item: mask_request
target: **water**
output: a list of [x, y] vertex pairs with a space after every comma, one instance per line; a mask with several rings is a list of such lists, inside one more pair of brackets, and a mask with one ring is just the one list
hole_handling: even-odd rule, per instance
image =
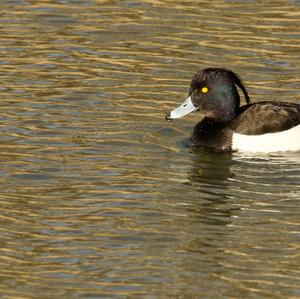
[[299, 237], [300, 153], [280, 153], [271, 155], [219, 154], [188, 148], [183, 141], [199, 118], [199, 113], [171, 123], [165, 121], [164, 114], [185, 100], [192, 74], [207, 66], [228, 67], [240, 74], [247, 86], [253, 101], [268, 100], [299, 102], [300, 10], [298, 1], [269, 1], [260, 5], [254, 1], [166, 1], [154, 0], [132, 1], [8, 1], [2, 1], [0, 23], [1, 81], [0, 196], [1, 230], [0, 263], [0, 298], [6, 298], [169, 298], [296, 298], [300, 297], [299, 264]]

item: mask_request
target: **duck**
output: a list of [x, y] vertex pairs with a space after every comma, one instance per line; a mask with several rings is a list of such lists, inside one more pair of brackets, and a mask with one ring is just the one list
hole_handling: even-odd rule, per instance
[[[246, 152], [263, 152], [300, 151], [300, 104], [287, 102], [274, 101], [252, 102], [241, 78], [234, 72], [225, 68], [214, 68], [210, 67], [199, 71], [192, 78], [188, 95], [185, 101], [178, 107], [167, 113], [165, 118], [169, 121], [182, 117], [190, 113], [201, 111], [203, 116], [193, 129], [190, 139], [191, 145], [219, 152], [248, 151]], [[241, 90], [245, 98], [246, 104], [241, 106], [238, 88]]]

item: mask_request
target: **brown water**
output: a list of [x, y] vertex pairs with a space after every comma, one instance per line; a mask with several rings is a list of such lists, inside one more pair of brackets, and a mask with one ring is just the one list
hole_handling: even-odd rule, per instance
[[168, 1], [163, 0], [123, 1], [61, 1], [3, 0], [1, 4], [0, 30], [1, 76], [1, 136], [0, 159], [1, 163], [0, 220], [0, 298], [28, 298], [300, 298], [299, 218], [300, 176], [300, 153], [295, 153], [258, 156], [214, 154], [188, 148], [182, 141], [189, 133], [200, 115], [196, 114], [172, 123], [164, 121], [165, 113], [183, 101], [187, 93], [191, 76], [202, 67], [218, 66], [231, 68], [242, 76], [253, 100], [278, 100], [296, 102], [300, 100], [300, 1]]

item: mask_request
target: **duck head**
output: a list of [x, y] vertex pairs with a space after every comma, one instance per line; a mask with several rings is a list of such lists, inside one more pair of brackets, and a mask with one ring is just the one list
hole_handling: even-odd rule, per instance
[[243, 92], [245, 96], [247, 104], [250, 104], [250, 99], [246, 90], [240, 78], [233, 72], [229, 70], [221, 68], [207, 68], [195, 74], [192, 79], [190, 86], [190, 90], [187, 99], [178, 107], [166, 114], [166, 119], [171, 122], [173, 119], [182, 117], [192, 112], [201, 111], [207, 117], [217, 122], [223, 122], [230, 121], [238, 114], [240, 103], [240, 98], [236, 86], [238, 86]]

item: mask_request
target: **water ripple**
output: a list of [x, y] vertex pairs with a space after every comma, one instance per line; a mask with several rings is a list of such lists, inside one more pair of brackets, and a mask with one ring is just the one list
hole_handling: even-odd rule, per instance
[[189, 148], [182, 139], [188, 136], [200, 115], [196, 114], [171, 124], [164, 121], [164, 114], [182, 101], [187, 94], [191, 77], [198, 69], [209, 66], [228, 67], [239, 73], [247, 85], [253, 101], [266, 100], [299, 101], [299, 52], [300, 22], [297, 2], [270, 1], [261, 5], [251, 2], [207, 2], [146, 0], [140, 1], [47, 1], [37, 2], [17, 0], [2, 2], [0, 41], [1, 67], [1, 142], [0, 155], [2, 188], [0, 193], [1, 269], [0, 298], [51, 298], [55, 295], [61, 298], [127, 298], [138, 297], [227, 298], [254, 297], [295, 298], [300, 294], [297, 264], [299, 244], [297, 237], [299, 232], [298, 208], [300, 168], [299, 153], [253, 156], [243, 154], [221, 155]]

